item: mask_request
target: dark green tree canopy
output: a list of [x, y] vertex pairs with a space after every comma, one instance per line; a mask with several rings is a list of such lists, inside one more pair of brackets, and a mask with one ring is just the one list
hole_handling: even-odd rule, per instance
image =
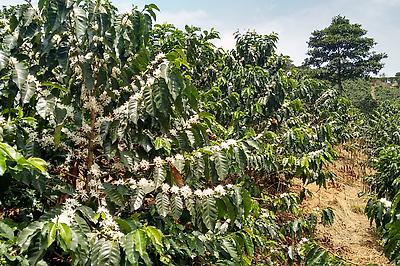
[[305, 61], [305, 65], [318, 68], [317, 72], [319, 77], [329, 80], [337, 84], [341, 87], [344, 80], [360, 77], [365, 77], [372, 73], [377, 74], [384, 65], [381, 60], [388, 56], [384, 53], [377, 53], [371, 49], [376, 44], [372, 38], [366, 37], [367, 31], [362, 28], [360, 24], [353, 24], [345, 17], [340, 15], [333, 18], [331, 25], [324, 29], [312, 32], [310, 39], [308, 43], [309, 47], [308, 56]]

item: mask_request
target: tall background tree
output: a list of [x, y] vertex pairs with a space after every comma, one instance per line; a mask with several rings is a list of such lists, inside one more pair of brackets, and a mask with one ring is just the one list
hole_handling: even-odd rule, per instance
[[372, 50], [376, 43], [373, 39], [366, 36], [367, 32], [360, 24], [352, 24], [346, 17], [338, 15], [333, 18], [331, 25], [324, 29], [312, 32], [310, 39], [308, 43], [309, 47], [308, 56], [305, 61], [305, 65], [318, 68], [317, 75], [321, 78], [329, 80], [333, 82], [342, 88], [342, 81], [360, 77], [367, 77], [370, 73], [377, 74], [383, 67], [382, 59], [388, 56], [384, 53], [378, 53]]

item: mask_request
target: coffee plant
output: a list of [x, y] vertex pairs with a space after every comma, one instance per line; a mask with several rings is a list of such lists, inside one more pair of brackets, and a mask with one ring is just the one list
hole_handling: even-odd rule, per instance
[[396, 264], [400, 263], [400, 238], [399, 240], [400, 224], [399, 220], [400, 214], [400, 210], [399, 206], [400, 194], [399, 178], [400, 168], [399, 164], [400, 158], [400, 122], [399, 102], [394, 100], [381, 103], [367, 119], [368, 122], [363, 130], [367, 140], [365, 144], [367, 150], [370, 154], [372, 165], [376, 171], [375, 175], [367, 177], [367, 180], [371, 186], [372, 194], [365, 210], [372, 223], [374, 221], [379, 232], [383, 237], [385, 255]]
[[313, 183], [323, 186], [336, 177], [325, 167], [337, 157], [332, 145], [351, 138], [353, 114], [347, 110], [351, 105], [323, 82], [308, 78], [292, 67], [289, 58], [276, 53], [277, 35], [260, 35], [254, 32], [236, 35], [236, 47], [230, 51], [218, 49], [211, 43], [219, 33], [191, 27], [180, 30], [171, 25], [153, 25], [158, 7], [152, 4], [120, 14], [108, 0], [39, 0], [37, 7], [29, 3], [3, 9], [0, 14], [0, 218], [0, 260], [5, 265], [289, 265], [301, 263], [308, 265], [345, 265], [343, 261], [315, 243], [313, 235], [316, 223], [331, 224], [334, 214], [329, 208], [319, 213], [303, 214], [298, 206], [307, 194], [305, 188], [298, 194], [291, 191], [290, 186], [294, 178], [300, 178], [304, 184]]

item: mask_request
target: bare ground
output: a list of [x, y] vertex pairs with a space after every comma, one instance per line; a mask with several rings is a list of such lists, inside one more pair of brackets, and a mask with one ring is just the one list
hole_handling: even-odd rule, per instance
[[338, 180], [333, 184], [329, 184], [328, 189], [319, 188], [315, 185], [308, 185], [307, 187], [314, 195], [307, 199], [303, 206], [305, 212], [324, 208], [329, 206], [334, 209], [335, 217], [334, 225], [325, 227], [322, 225], [318, 225], [316, 231], [316, 235], [321, 245], [343, 258], [352, 265], [391, 265], [384, 255], [380, 243], [380, 239], [377, 235], [374, 229], [374, 225], [371, 226], [367, 216], [363, 213], [367, 199], [361, 196], [366, 188], [362, 181], [362, 177], [366, 174], [371, 174], [371, 170], [366, 167], [366, 163], [367, 157], [363, 154], [356, 152], [347, 152], [341, 147], [337, 147], [340, 157], [330, 169], [337, 174]]

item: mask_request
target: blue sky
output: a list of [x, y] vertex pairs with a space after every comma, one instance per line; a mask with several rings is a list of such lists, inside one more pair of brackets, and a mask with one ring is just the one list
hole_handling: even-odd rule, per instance
[[[316, 29], [321, 29], [329, 25], [332, 17], [339, 14], [346, 16], [354, 23], [360, 23], [368, 32], [368, 36], [373, 37], [377, 43], [375, 50], [387, 53], [389, 57], [385, 61], [385, 68], [380, 72], [389, 75], [393, 75], [400, 70], [400, 0], [306, 0], [302, 1], [296, 0], [248, 0], [244, 1], [232, 0], [204, 0], [200, 1], [170, 0], [140, 0], [136, 1], [114, 0], [113, 3], [122, 11], [129, 10], [133, 4], [141, 6], [150, 3], [156, 3], [162, 11], [158, 15], [158, 22], [169, 22], [181, 27], [187, 24], [199, 26], [205, 29], [216, 28], [220, 33], [221, 39], [216, 44], [227, 49], [233, 47], [234, 43], [233, 33], [238, 30], [242, 32], [249, 30], [255, 30], [260, 33], [278, 32], [280, 40], [278, 46], [279, 52], [289, 55], [294, 61], [298, 65], [304, 60], [307, 49], [307, 41], [312, 31]], [[0, 0], [0, 6], [24, 2], [23, 0]]]

